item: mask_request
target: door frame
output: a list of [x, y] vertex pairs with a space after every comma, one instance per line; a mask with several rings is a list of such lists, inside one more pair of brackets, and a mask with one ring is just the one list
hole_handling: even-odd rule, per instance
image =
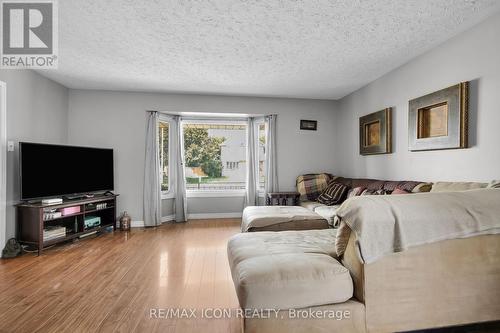
[[6, 241], [6, 230], [7, 226], [6, 215], [6, 185], [7, 152], [7, 105], [6, 100], [7, 96], [6, 91], [6, 83], [0, 80], [0, 248], [3, 249]]

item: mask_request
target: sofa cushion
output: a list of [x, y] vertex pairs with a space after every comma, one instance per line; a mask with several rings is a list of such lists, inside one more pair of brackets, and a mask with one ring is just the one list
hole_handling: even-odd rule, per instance
[[346, 301], [353, 296], [353, 286], [349, 271], [335, 259], [324, 254], [302, 253], [284, 253], [270, 256], [262, 256], [251, 258], [242, 262], [234, 268], [234, 279], [240, 306], [245, 309], [283, 309], [300, 308], [319, 305], [341, 303]]
[[286, 231], [276, 232], [242, 233], [232, 236], [228, 243], [228, 252], [230, 263], [236, 265], [245, 260], [258, 256], [272, 255], [284, 253], [311, 253], [324, 254], [336, 258], [335, 242], [337, 233], [337, 229], [324, 229], [322, 230]]
[[280, 309], [301, 308], [311, 306], [345, 302], [353, 296], [353, 286], [349, 271], [329, 254], [335, 254], [335, 239], [336, 231], [332, 229], [323, 230], [247, 233], [235, 235], [228, 241], [228, 257], [234, 282], [241, 307], [245, 309]]
[[272, 231], [295, 230], [324, 229], [328, 228], [328, 224], [326, 220], [315, 212], [300, 206], [249, 206], [244, 209], [242, 218], [241, 231], [243, 232], [254, 231]]
[[339, 204], [343, 202], [346, 198], [349, 187], [343, 184], [331, 181], [328, 186], [321, 194], [318, 198], [318, 202], [322, 203], [329, 206]]
[[325, 219], [326, 219], [329, 225], [332, 226], [334, 225], [334, 219], [336, 215], [336, 212], [340, 205], [334, 205], [330, 206], [322, 205], [321, 206], [317, 206], [314, 211], [316, 213]]
[[369, 184], [374, 182], [378, 180], [374, 179], [352, 179], [351, 184], [350, 186], [354, 188], [355, 187], [368, 187]]
[[488, 184], [487, 183], [469, 182], [438, 182], [434, 183], [430, 192], [449, 192], [464, 191], [474, 189], [486, 188]]
[[341, 205], [336, 205], [328, 206], [318, 202], [312, 201], [304, 201], [300, 203], [300, 206], [312, 211], [319, 215], [327, 221], [330, 226], [334, 226], [334, 219], [336, 211], [340, 206]]
[[315, 211], [316, 208], [321, 206], [325, 206], [325, 205], [320, 203], [316, 201], [302, 201], [298, 204], [301, 206], [309, 210], [314, 211]]
[[378, 181], [373, 181], [367, 184], [366, 188], [369, 190], [375, 190], [375, 191], [383, 189], [384, 185], [387, 182], [382, 180], [376, 180]]

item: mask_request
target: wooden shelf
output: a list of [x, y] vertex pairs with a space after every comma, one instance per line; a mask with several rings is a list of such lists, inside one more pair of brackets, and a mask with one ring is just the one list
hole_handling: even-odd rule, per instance
[[105, 211], [110, 209], [114, 209], [115, 207], [113, 206], [111, 207], [102, 208], [100, 209], [87, 210], [86, 209], [85, 214], [97, 213], [95, 212]]
[[65, 215], [60, 216], [60, 217], [44, 220], [44, 222], [50, 222], [59, 220], [72, 217], [84, 215], [86, 213], [82, 212], [78, 212], [80, 213], [77, 213]]
[[[34, 203], [22, 203], [17, 205], [18, 237], [19, 243], [37, 245], [39, 255], [44, 248], [63, 242], [68, 241], [93, 232], [99, 232], [111, 226], [116, 230], [116, 200], [118, 195], [101, 195], [90, 198], [86, 198], [79, 200], [71, 200], [55, 205], [45, 205], [40, 202]], [[64, 226], [72, 231], [65, 236], [45, 241], [43, 239], [43, 232], [46, 223]], [[80, 212], [46, 220], [43, 220], [44, 212], [48, 209], [60, 210], [61, 208], [80, 206]], [[101, 219], [101, 225], [97, 227], [85, 230], [85, 216], [99, 216]], [[107, 207], [99, 209], [86, 209], [89, 204], [96, 204], [99, 203], [107, 203]], [[74, 218], [73, 220], [68, 218]]]
[[83, 235], [89, 234], [94, 232], [98, 232], [103, 230], [109, 227], [114, 226], [114, 224], [105, 224], [107, 225], [103, 225], [94, 228], [88, 229], [82, 232], [72, 233], [67, 234], [66, 236], [53, 239], [46, 241], [43, 242], [43, 247], [45, 248], [49, 246], [51, 246], [58, 243], [70, 240], [77, 238]]

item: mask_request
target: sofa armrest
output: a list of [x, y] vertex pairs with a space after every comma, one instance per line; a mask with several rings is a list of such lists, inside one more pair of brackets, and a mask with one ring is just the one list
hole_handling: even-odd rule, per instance
[[345, 251], [342, 257], [341, 262], [349, 271], [353, 281], [354, 289], [354, 297], [359, 301], [364, 303], [365, 299], [364, 282], [364, 267], [362, 262], [360, 258], [359, 251], [356, 243], [355, 234], [351, 232], [348, 241]]

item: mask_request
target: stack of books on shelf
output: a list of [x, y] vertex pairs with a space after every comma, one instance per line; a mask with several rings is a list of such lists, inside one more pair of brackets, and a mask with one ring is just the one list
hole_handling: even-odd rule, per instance
[[43, 219], [44, 221], [48, 221], [54, 219], [56, 219], [62, 217], [62, 212], [53, 210], [55, 211], [44, 211], [43, 215]]
[[66, 227], [60, 226], [49, 226], [43, 229], [43, 239], [44, 241], [48, 241], [66, 236]]

